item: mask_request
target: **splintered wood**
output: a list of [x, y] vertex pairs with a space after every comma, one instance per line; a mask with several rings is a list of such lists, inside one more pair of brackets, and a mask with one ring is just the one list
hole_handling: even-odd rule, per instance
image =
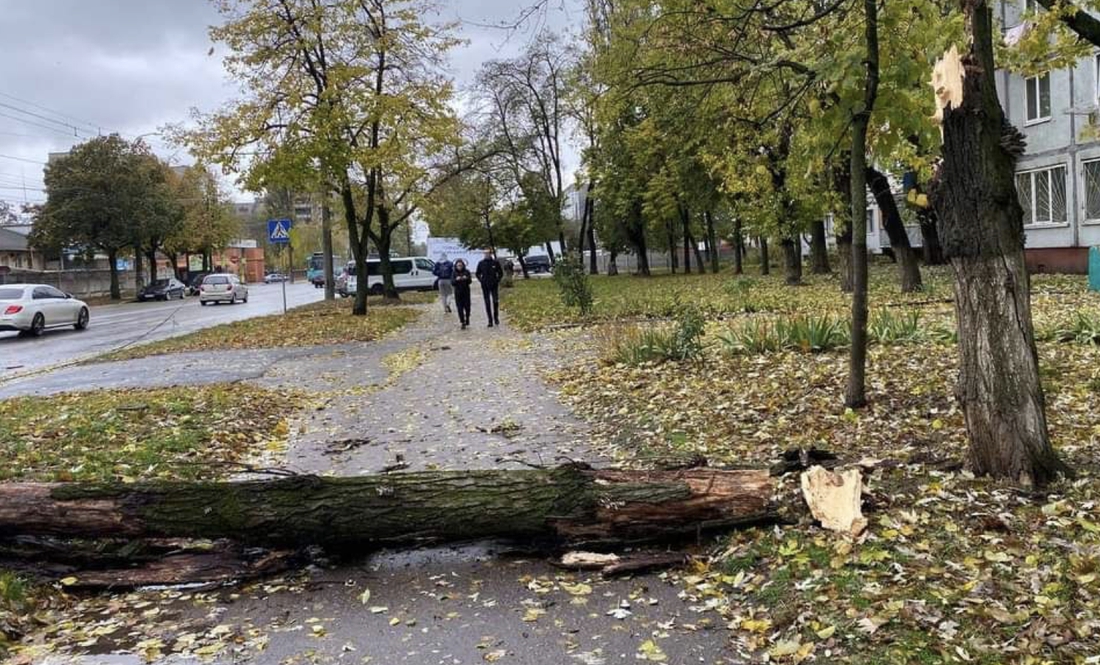
[[836, 473], [819, 466], [815, 466], [802, 474], [801, 479], [802, 492], [814, 518], [818, 520], [824, 528], [857, 537], [867, 526], [867, 521], [861, 514], [862, 476], [860, 470], [855, 468], [849, 469]]

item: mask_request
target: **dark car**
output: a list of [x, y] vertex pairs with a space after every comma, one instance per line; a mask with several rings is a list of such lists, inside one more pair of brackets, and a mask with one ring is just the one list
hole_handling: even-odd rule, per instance
[[188, 284], [187, 288], [189, 295], [196, 295], [199, 293], [201, 285], [205, 277], [211, 273], [205, 272], [198, 272], [189, 274]]
[[552, 269], [552, 265], [548, 255], [536, 255], [523, 258], [528, 272], [537, 274], [542, 273], [549, 273]]
[[165, 279], [158, 279], [143, 287], [138, 295], [139, 302], [151, 299], [160, 300], [168, 300], [174, 298], [183, 299], [186, 295], [186, 291], [187, 287], [181, 282], [174, 278], [169, 278]]

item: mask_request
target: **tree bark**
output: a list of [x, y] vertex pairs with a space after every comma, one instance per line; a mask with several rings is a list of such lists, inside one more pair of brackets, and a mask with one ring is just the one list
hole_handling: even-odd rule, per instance
[[743, 275], [744, 243], [744, 238], [741, 219], [737, 219], [734, 223], [734, 275]]
[[852, 248], [851, 263], [853, 290], [848, 383], [845, 396], [845, 405], [853, 409], [866, 406], [866, 391], [865, 384], [868, 310], [868, 271], [866, 237], [867, 233], [866, 222], [867, 203], [866, 196], [866, 137], [877, 94], [879, 71], [877, 0], [864, 0], [865, 26], [864, 34], [866, 47], [864, 97], [862, 108], [854, 114], [851, 126], [852, 136], [852, 149], [850, 160], [852, 231]]
[[785, 238], [780, 241], [784, 255], [784, 265], [785, 281], [788, 286], [797, 286], [801, 284], [802, 272], [802, 261], [800, 239]]
[[156, 251], [154, 250], [148, 253], [147, 257], [149, 261], [149, 277], [150, 283], [155, 282], [158, 278], [158, 268], [156, 260]]
[[762, 236], [759, 238], [760, 254], [760, 263], [761, 261], [760, 271], [761, 275], [770, 275], [770, 263], [768, 247], [768, 239]]
[[969, 465], [976, 474], [1003, 478], [1026, 485], [1041, 485], [1069, 472], [1050, 445], [1030, 305], [1029, 276], [1025, 266], [1023, 216], [1015, 187], [1016, 154], [1005, 147], [1020, 140], [1016, 129], [1007, 124], [995, 92], [992, 13], [984, 0], [961, 0], [971, 49], [961, 57], [966, 77], [944, 73], [953, 68], [937, 66], [945, 93], [942, 100], [943, 158], [933, 183], [931, 200], [938, 217], [942, 246], [955, 274], [955, 292], [960, 366], [955, 392], [964, 412], [969, 440]]
[[936, 216], [932, 209], [922, 209], [917, 213], [921, 228], [923, 261], [927, 265], [942, 265], [946, 263], [939, 237]]
[[706, 271], [706, 265], [702, 253], [699, 248], [699, 244], [695, 236], [689, 232], [688, 239], [693, 250], [698, 273], [703, 275]]
[[110, 300], [120, 300], [121, 296], [118, 271], [117, 266], [117, 249], [108, 249], [107, 252], [109, 264], [110, 282]]
[[824, 220], [819, 220], [811, 223], [810, 227], [811, 231], [811, 242], [810, 247], [811, 269], [812, 274], [829, 274], [831, 271], [829, 263], [825, 224]]
[[775, 486], [767, 470], [718, 471], [704, 468], [669, 471], [596, 470], [580, 464], [535, 470], [438, 471], [338, 478], [310, 476], [227, 482], [156, 481], [127, 484], [84, 484], [0, 483], [0, 534], [7, 536], [63, 536], [67, 538], [183, 538], [228, 539], [251, 547], [299, 547], [317, 545], [337, 549], [449, 542], [485, 538], [543, 541], [570, 545], [623, 544], [665, 540], [774, 519], [771, 499]]
[[134, 272], [135, 294], [139, 294], [144, 285], [144, 282], [142, 276], [144, 260], [143, 254], [140, 248], [135, 247], [134, 252]]
[[720, 250], [712, 211], [708, 209], [704, 212], [707, 229], [707, 237], [708, 245], [710, 250], [709, 255], [711, 266], [711, 272], [717, 274], [720, 270]]
[[609, 251], [609, 262], [607, 272], [608, 276], [616, 276], [618, 273], [617, 262], [617, 258], [618, 252], [613, 249]]
[[890, 244], [898, 263], [900, 286], [902, 293], [908, 293], [920, 291], [922, 287], [921, 273], [916, 253], [911, 245], [887, 176], [872, 166], [867, 166], [866, 171], [867, 184], [882, 213], [883, 225], [889, 238]]

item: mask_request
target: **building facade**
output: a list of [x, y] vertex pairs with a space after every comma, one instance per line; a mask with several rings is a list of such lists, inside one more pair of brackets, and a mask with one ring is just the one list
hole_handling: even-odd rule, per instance
[[[1028, 77], [1002, 70], [997, 75], [998, 95], [1008, 121], [1022, 132], [1027, 142], [1026, 152], [1018, 161], [1016, 183], [1024, 216], [1028, 265], [1033, 272], [1087, 272], [1087, 247], [1100, 245], [1100, 115], [1100, 54], [1094, 54], [1069, 68], [1050, 71], [1039, 76]], [[1012, 43], [1028, 28], [1022, 17], [1025, 10], [1033, 7], [1031, 0], [1000, 3], [999, 9], [1006, 42]]]

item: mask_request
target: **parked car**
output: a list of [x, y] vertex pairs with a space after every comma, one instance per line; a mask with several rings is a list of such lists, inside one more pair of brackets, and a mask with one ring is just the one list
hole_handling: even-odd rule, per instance
[[234, 304], [239, 300], [244, 303], [248, 303], [248, 287], [240, 281], [235, 274], [221, 274], [211, 274], [205, 277], [200, 288], [200, 304], [204, 306], [210, 303], [228, 302], [230, 304]]
[[264, 282], [269, 284], [274, 283], [287, 281], [287, 275], [282, 273], [274, 272], [272, 273], [268, 273], [264, 278]]
[[548, 255], [532, 255], [524, 258], [524, 264], [527, 268], [528, 272], [536, 274], [543, 273], [550, 273], [552, 270], [552, 265]]
[[208, 272], [199, 272], [190, 274], [188, 281], [188, 295], [198, 295], [203, 279], [211, 273]]
[[325, 285], [325, 279], [324, 274], [325, 273], [321, 272], [314, 275], [309, 281], [317, 288], [323, 288]]
[[168, 300], [174, 298], [184, 299], [186, 295], [187, 286], [175, 278], [167, 278], [165, 279], [157, 279], [143, 287], [138, 294], [138, 301], [152, 300]]
[[85, 330], [89, 322], [89, 308], [84, 302], [51, 286], [38, 284], [0, 285], [0, 331], [18, 331], [21, 335], [40, 336], [46, 329], [71, 325], [77, 330]]
[[[393, 270], [394, 285], [398, 290], [431, 290], [435, 285], [436, 278], [433, 273], [434, 263], [426, 257], [396, 257], [389, 259]], [[377, 295], [383, 292], [383, 279], [381, 273], [381, 261], [376, 258], [367, 259], [367, 270], [368, 288], [371, 293]], [[343, 290], [339, 290], [340, 282], [337, 282], [339, 293], [345, 298], [355, 294], [357, 287], [357, 277], [354, 262], [349, 262], [345, 270]]]

